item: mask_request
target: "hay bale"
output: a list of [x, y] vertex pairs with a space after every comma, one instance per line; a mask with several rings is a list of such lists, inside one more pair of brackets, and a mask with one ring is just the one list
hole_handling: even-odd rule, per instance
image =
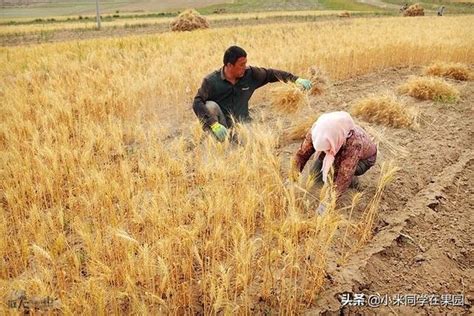
[[328, 77], [326, 73], [321, 69], [314, 66], [310, 68], [310, 78], [312, 85], [312, 87], [310, 91], [310, 95], [321, 95], [327, 90], [329, 83]]
[[293, 113], [297, 111], [309, 103], [307, 96], [296, 83], [281, 83], [272, 88], [271, 101], [272, 106], [279, 111], [285, 113]]
[[424, 73], [426, 75], [441, 77], [450, 78], [456, 80], [465, 81], [474, 80], [474, 75], [470, 69], [466, 65], [459, 63], [446, 63], [438, 62], [440, 63], [435, 63], [425, 68]]
[[405, 84], [401, 85], [398, 89], [400, 93], [406, 94], [415, 98], [422, 100], [430, 100], [444, 102], [456, 102], [459, 98], [459, 90], [442, 79], [431, 77], [411, 77]]
[[172, 31], [190, 31], [198, 29], [205, 29], [209, 28], [209, 23], [207, 19], [201, 15], [196, 11], [192, 9], [188, 9], [190, 10], [186, 10], [177, 16], [177, 18], [170, 23], [170, 27]]
[[422, 6], [419, 4], [417, 3], [410, 6], [405, 10], [403, 12], [405, 17], [406, 16], [424, 16], [424, 10]]
[[388, 95], [382, 95], [380, 96], [374, 96], [360, 100], [351, 108], [351, 114], [371, 123], [374, 123], [398, 128], [403, 127], [412, 127], [416, 126], [416, 110], [405, 105], [394, 96]]

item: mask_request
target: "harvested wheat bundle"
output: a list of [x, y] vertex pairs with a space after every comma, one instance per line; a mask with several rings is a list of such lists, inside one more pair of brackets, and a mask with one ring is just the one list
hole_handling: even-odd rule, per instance
[[171, 31], [190, 31], [198, 29], [204, 29], [209, 28], [209, 23], [206, 18], [202, 16], [196, 11], [192, 9], [188, 9], [190, 10], [186, 10], [180, 14], [178, 16], [175, 20], [170, 23]]
[[315, 114], [317, 115], [312, 115], [306, 116], [296, 121], [289, 127], [283, 130], [282, 140], [286, 143], [293, 141], [299, 141], [303, 140], [310, 129], [315, 122], [318, 118], [320, 114]]
[[380, 96], [374, 96], [360, 100], [352, 107], [351, 112], [354, 115], [370, 123], [375, 123], [398, 128], [403, 127], [412, 127], [416, 125], [416, 111], [412, 108], [406, 106], [394, 96], [386, 95], [382, 95]]
[[294, 83], [282, 83], [276, 85], [272, 90], [271, 103], [278, 111], [286, 113], [293, 113], [300, 109], [309, 103], [307, 94], [304, 93], [299, 86]]
[[327, 74], [321, 69], [314, 67], [314, 66], [310, 68], [310, 79], [312, 83], [312, 87], [310, 91], [310, 95], [320, 95], [324, 93], [327, 89], [329, 82]]
[[453, 86], [442, 79], [430, 77], [412, 77], [404, 84], [399, 87], [399, 92], [416, 98], [422, 100], [431, 100], [445, 102], [454, 102], [458, 100], [459, 96], [459, 90]]
[[424, 73], [426, 75], [449, 78], [462, 81], [468, 81], [474, 79], [474, 75], [467, 65], [459, 63], [448, 63], [438, 62], [431, 65], [425, 68]]
[[408, 7], [404, 12], [404, 16], [424, 16], [424, 10], [421, 6], [421, 5], [417, 3]]

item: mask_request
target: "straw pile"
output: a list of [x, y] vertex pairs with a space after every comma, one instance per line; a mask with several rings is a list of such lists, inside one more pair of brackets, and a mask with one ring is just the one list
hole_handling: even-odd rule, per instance
[[190, 31], [198, 29], [205, 29], [209, 28], [209, 23], [206, 18], [202, 16], [196, 11], [192, 9], [188, 9], [190, 10], [186, 10], [180, 14], [178, 16], [175, 20], [170, 23], [170, 27], [172, 31]]
[[426, 75], [448, 78], [461, 81], [466, 81], [473, 80], [474, 75], [471, 71], [466, 65], [459, 63], [446, 63], [438, 62], [440, 63], [435, 63], [425, 68], [424, 73]]
[[417, 3], [408, 7], [404, 12], [404, 16], [424, 16], [424, 10], [421, 6], [421, 5]]
[[305, 94], [297, 84], [293, 83], [281, 83], [272, 88], [271, 103], [274, 108], [281, 112], [286, 113], [293, 113], [299, 110], [304, 106], [308, 104], [308, 99], [307, 94]]
[[374, 96], [367, 98], [361, 100], [354, 105], [351, 110], [352, 114], [368, 122], [399, 128], [404, 127], [411, 127], [416, 125], [416, 111], [412, 108], [406, 106], [394, 96], [388, 95], [382, 95], [380, 96]]
[[405, 84], [401, 85], [398, 89], [400, 93], [406, 94], [415, 98], [422, 100], [431, 100], [443, 102], [456, 102], [459, 98], [459, 90], [453, 86], [442, 79], [431, 77], [411, 77]]

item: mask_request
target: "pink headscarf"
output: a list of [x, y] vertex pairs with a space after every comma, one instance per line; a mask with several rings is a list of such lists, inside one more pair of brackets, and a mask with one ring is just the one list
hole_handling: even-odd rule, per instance
[[351, 130], [355, 129], [355, 124], [350, 114], [344, 111], [339, 111], [337, 112], [333, 112], [322, 114], [312, 126], [311, 131], [313, 146], [316, 152], [316, 160], [322, 152], [325, 152], [325, 157], [323, 161], [322, 170], [321, 168], [324, 184], [327, 180], [327, 176], [335, 158], [335, 156], [345, 142]]

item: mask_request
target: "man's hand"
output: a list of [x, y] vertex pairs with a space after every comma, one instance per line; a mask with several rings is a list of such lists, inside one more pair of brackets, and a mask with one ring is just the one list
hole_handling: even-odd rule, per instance
[[304, 90], [308, 90], [311, 89], [312, 85], [311, 81], [307, 79], [299, 78], [294, 82], [297, 84], [301, 86]]
[[219, 141], [224, 141], [227, 135], [227, 128], [221, 124], [217, 122], [216, 122], [210, 126], [211, 129], [214, 134]]

